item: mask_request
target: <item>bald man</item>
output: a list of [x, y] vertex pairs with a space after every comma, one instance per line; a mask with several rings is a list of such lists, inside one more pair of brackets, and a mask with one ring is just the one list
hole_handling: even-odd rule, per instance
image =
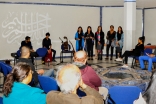
[[33, 80], [34, 84], [33, 82], [32, 86], [37, 86], [39, 82], [38, 79], [38, 74], [41, 75], [52, 77], [54, 77], [54, 70], [52, 69], [50, 69], [45, 72], [43, 69], [35, 70], [35, 68], [30, 58], [30, 48], [26, 46], [23, 46], [21, 49], [21, 56], [18, 60], [17, 63], [20, 62], [25, 62], [30, 65], [31, 68], [33, 72]]
[[97, 92], [98, 90], [100, 94], [103, 95], [104, 99], [105, 100], [108, 94], [108, 89], [104, 88], [106, 87], [101, 87], [102, 82], [100, 78], [96, 73], [93, 68], [87, 65], [86, 66], [87, 59], [87, 55], [85, 51], [79, 51], [75, 53], [73, 59], [74, 57], [74, 62], [73, 64], [79, 67], [80, 71], [81, 71], [81, 75], [84, 83], [89, 86], [97, 90]]
[[[61, 91], [62, 92], [56, 91], [50, 91], [47, 95], [47, 99], [46, 97], [47, 104], [103, 104], [103, 99], [101, 95], [94, 89], [90, 87], [83, 83], [82, 79], [81, 78], [81, 73], [78, 67], [74, 65], [70, 64], [60, 67], [59, 71], [57, 72], [56, 79]], [[81, 98], [78, 96], [77, 95], [77, 90], [80, 86], [81, 87], [83, 91], [88, 95], [86, 96], [85, 96]]]

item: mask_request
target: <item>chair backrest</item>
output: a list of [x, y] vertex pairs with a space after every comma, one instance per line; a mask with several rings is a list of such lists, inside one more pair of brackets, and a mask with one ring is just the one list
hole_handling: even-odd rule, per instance
[[1, 71], [5, 77], [12, 71], [12, 67], [8, 65], [3, 62], [0, 61], [0, 65]]
[[133, 104], [133, 101], [137, 99], [138, 99], [139, 95], [141, 91], [141, 89], [135, 86], [114, 86], [109, 89], [109, 94], [111, 98], [115, 103], [116, 104]]
[[21, 50], [19, 50], [16, 52], [18, 57], [22, 56], [21, 55]]
[[39, 57], [44, 57], [45, 56], [47, 52], [47, 48], [38, 48], [36, 51]]
[[3, 104], [3, 99], [4, 98], [0, 97], [0, 104]]
[[[61, 50], [64, 50], [64, 45], [62, 43], [61, 48]], [[68, 43], [68, 52], [71, 48], [71, 47]]]
[[152, 49], [148, 48], [147, 47], [144, 51], [144, 55], [147, 56], [147, 54], [145, 53], [151, 54], [152, 53]]
[[47, 93], [52, 90], [58, 90], [58, 88], [59, 88], [55, 79], [51, 77], [43, 76], [38, 75], [40, 76], [38, 76], [39, 82], [39, 83], [41, 87], [44, 91], [46, 93]]

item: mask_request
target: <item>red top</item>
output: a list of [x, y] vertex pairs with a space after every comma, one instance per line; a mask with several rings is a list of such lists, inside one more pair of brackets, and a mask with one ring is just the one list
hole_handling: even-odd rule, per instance
[[100, 87], [102, 83], [100, 78], [99, 77], [93, 69], [92, 67], [88, 66], [87, 66], [83, 69], [81, 69], [81, 71], [82, 79], [84, 83], [92, 88], [96, 89], [98, 92], [99, 88], [97, 87]]

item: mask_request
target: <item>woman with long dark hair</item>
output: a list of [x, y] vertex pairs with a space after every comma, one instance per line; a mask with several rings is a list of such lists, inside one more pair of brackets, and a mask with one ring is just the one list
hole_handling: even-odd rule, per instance
[[106, 53], [106, 58], [104, 59], [108, 60], [109, 56], [109, 50], [111, 46], [111, 56], [110, 60], [112, 60], [113, 56], [114, 48], [112, 45], [112, 43], [115, 39], [116, 31], [114, 31], [114, 26], [112, 25], [111, 24], [110, 29], [107, 33], [106, 39], [107, 39]]
[[[105, 41], [104, 38], [105, 35], [102, 29], [102, 26], [98, 26], [97, 31], [95, 34], [95, 47], [97, 51], [97, 47], [99, 43], [102, 47], [101, 48], [101, 52], [104, 48]], [[102, 60], [102, 56], [101, 56], [99, 57], [97, 58], [101, 60]], [[103, 53], [103, 52], [102, 51], [102, 53]]]
[[156, 87], [156, 71], [155, 71], [152, 76], [151, 79], [151, 80], [144, 94], [143, 93], [143, 98], [141, 94], [140, 95], [139, 99], [134, 101], [133, 104], [156, 104], [156, 97], [155, 99], [156, 95], [156, 89], [155, 91]]
[[75, 35], [76, 45], [76, 51], [83, 50], [84, 48], [84, 35], [83, 30], [81, 26], [79, 26]]
[[122, 55], [122, 51], [124, 39], [124, 36], [123, 31], [121, 25], [120, 27], [119, 25], [118, 30], [115, 37], [116, 39], [116, 44], [120, 45], [119, 46], [120, 52], [118, 52], [117, 48], [116, 51], [116, 59], [119, 58], [118, 55], [118, 53], [120, 57]]
[[28, 64], [19, 62], [19, 63], [16, 64], [13, 69], [11, 73], [7, 75], [7, 77], [3, 87], [3, 95], [4, 93], [3, 99], [3, 103], [6, 104], [46, 104], [46, 94], [43, 93], [43, 90], [41, 90], [38, 88], [34, 88], [28, 85], [31, 82], [32, 78], [32, 73], [31, 68]]
[[119, 58], [115, 60], [118, 61], [122, 61], [124, 57], [124, 62], [125, 64], [121, 67], [126, 67], [127, 69], [128, 65], [127, 63], [128, 61], [128, 57], [131, 56], [139, 56], [142, 54], [140, 53], [144, 51], [144, 45], [145, 37], [143, 36], [144, 37], [139, 37], [138, 42], [138, 43], [135, 47], [135, 49], [131, 49], [130, 51], [125, 51], [124, 54]]
[[88, 55], [88, 60], [93, 60], [93, 52], [94, 38], [94, 34], [93, 34], [91, 26], [88, 26], [87, 28], [87, 32], [85, 33], [85, 37], [87, 49]]

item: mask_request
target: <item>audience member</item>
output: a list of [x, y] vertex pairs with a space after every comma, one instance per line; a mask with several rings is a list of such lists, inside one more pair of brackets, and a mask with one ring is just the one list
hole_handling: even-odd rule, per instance
[[104, 96], [104, 99], [106, 99], [108, 92], [108, 91], [105, 87], [101, 87], [102, 82], [98, 75], [96, 73], [93, 68], [87, 65], [86, 64], [87, 59], [87, 55], [85, 51], [79, 51], [75, 53], [74, 56], [74, 62], [73, 64], [79, 67], [79, 68], [81, 72], [82, 79], [84, 83], [92, 88], [93, 88], [98, 91], [99, 91], [100, 94]]
[[35, 68], [30, 59], [29, 58], [30, 54], [30, 50], [29, 47], [23, 46], [21, 49], [21, 56], [18, 60], [17, 63], [20, 62], [26, 62], [29, 66], [30, 64], [31, 69], [33, 72], [33, 82], [34, 82], [32, 86], [34, 86], [38, 85], [38, 74], [41, 75], [52, 77], [54, 77], [54, 70], [52, 69], [47, 70], [46, 72], [42, 69], [35, 70]]
[[121, 25], [120, 27], [119, 25], [118, 30], [115, 37], [116, 41], [116, 44], [120, 45], [119, 46], [119, 48], [116, 48], [116, 59], [120, 57], [121, 57], [122, 53], [123, 44], [124, 40], [124, 36], [123, 31]]
[[140, 56], [139, 58], [140, 66], [142, 70], [145, 70], [144, 61], [148, 61], [148, 71], [152, 72], [150, 71], [152, 71], [152, 67], [153, 61], [156, 62], [156, 47], [153, 54], [149, 54], [147, 53], [146, 52], [147, 56]]
[[123, 55], [122, 54], [121, 58], [116, 59], [116, 61], [122, 61], [123, 57], [125, 58], [124, 61], [125, 64], [121, 67], [123, 67], [127, 68], [128, 66], [127, 61], [128, 63], [128, 57], [131, 56], [139, 56], [142, 54], [140, 53], [144, 51], [144, 43], [145, 37], [143, 36], [144, 37], [139, 37], [138, 42], [138, 43], [135, 47], [135, 49], [131, 49], [130, 51], [125, 51]]
[[[47, 104], [103, 104], [103, 100], [102, 97], [95, 89], [91, 88], [85, 84], [83, 82], [81, 78], [81, 73], [78, 67], [74, 65], [70, 64], [61, 67], [57, 73], [56, 79], [61, 91], [62, 92], [56, 91], [50, 91], [47, 95], [47, 99], [46, 97]], [[77, 90], [80, 86], [87, 95], [81, 98], [77, 95]]]
[[[105, 41], [104, 38], [105, 35], [102, 29], [102, 26], [98, 26], [97, 31], [95, 34], [95, 46], [96, 50], [100, 50], [96, 48], [98, 48], [98, 45], [102, 44], [101, 45], [101, 50], [100, 48], [101, 52], [100, 53], [102, 54], [98, 55], [99, 58], [98, 59], [102, 60], [102, 56], [99, 55], [102, 55], [103, 52], [102, 51], [104, 48]], [[98, 53], [98, 52], [97, 51], [97, 53]]]
[[[51, 39], [49, 38], [50, 34], [51, 33], [46, 33], [46, 37], [43, 39], [42, 43], [42, 47], [47, 48], [48, 49], [48, 53], [50, 53], [52, 50], [53, 54], [53, 61], [56, 62], [55, 58], [56, 52], [56, 50], [52, 49]], [[43, 62], [45, 58], [44, 56], [43, 60]], [[43, 64], [45, 64], [44, 61]]]
[[28, 36], [26, 36], [24, 41], [21, 42], [21, 46], [20, 49], [24, 46], [26, 46], [30, 48], [30, 56], [32, 60], [32, 61], [34, 65], [34, 57], [37, 57], [38, 55], [33, 49], [31, 42], [31, 38]]
[[94, 39], [94, 34], [93, 34], [91, 26], [88, 26], [87, 28], [87, 32], [85, 34], [86, 48], [87, 46], [88, 58], [89, 56], [88, 60], [93, 60], [93, 53]]
[[135, 103], [132, 104], [156, 104], [156, 98], [155, 100], [156, 94], [156, 90], [155, 92], [156, 86], [156, 71], [155, 71], [152, 76], [151, 79], [151, 80], [147, 88], [147, 89], [143, 95], [143, 98], [141, 94], [139, 98], [139, 99], [133, 102]]
[[115, 39], [116, 31], [114, 31], [114, 26], [112, 25], [111, 24], [110, 29], [107, 33], [106, 40], [107, 38], [107, 42], [106, 45], [107, 43], [106, 50], [106, 58], [104, 59], [108, 60], [109, 58], [109, 49], [111, 46], [111, 56], [110, 60], [112, 60], [113, 57], [114, 47], [111, 45], [112, 43]]
[[81, 26], [79, 26], [77, 31], [75, 35], [76, 45], [76, 51], [83, 50], [84, 48], [84, 35], [83, 30]]
[[46, 93], [45, 95], [43, 90], [42, 92], [42, 90], [38, 88], [34, 88], [28, 85], [31, 81], [32, 79], [32, 75], [33, 71], [32, 71], [30, 66], [28, 64], [24, 63], [19, 63], [15, 65], [11, 73], [7, 75], [7, 77], [3, 87], [3, 95], [4, 93], [3, 100], [3, 104], [46, 104]]

